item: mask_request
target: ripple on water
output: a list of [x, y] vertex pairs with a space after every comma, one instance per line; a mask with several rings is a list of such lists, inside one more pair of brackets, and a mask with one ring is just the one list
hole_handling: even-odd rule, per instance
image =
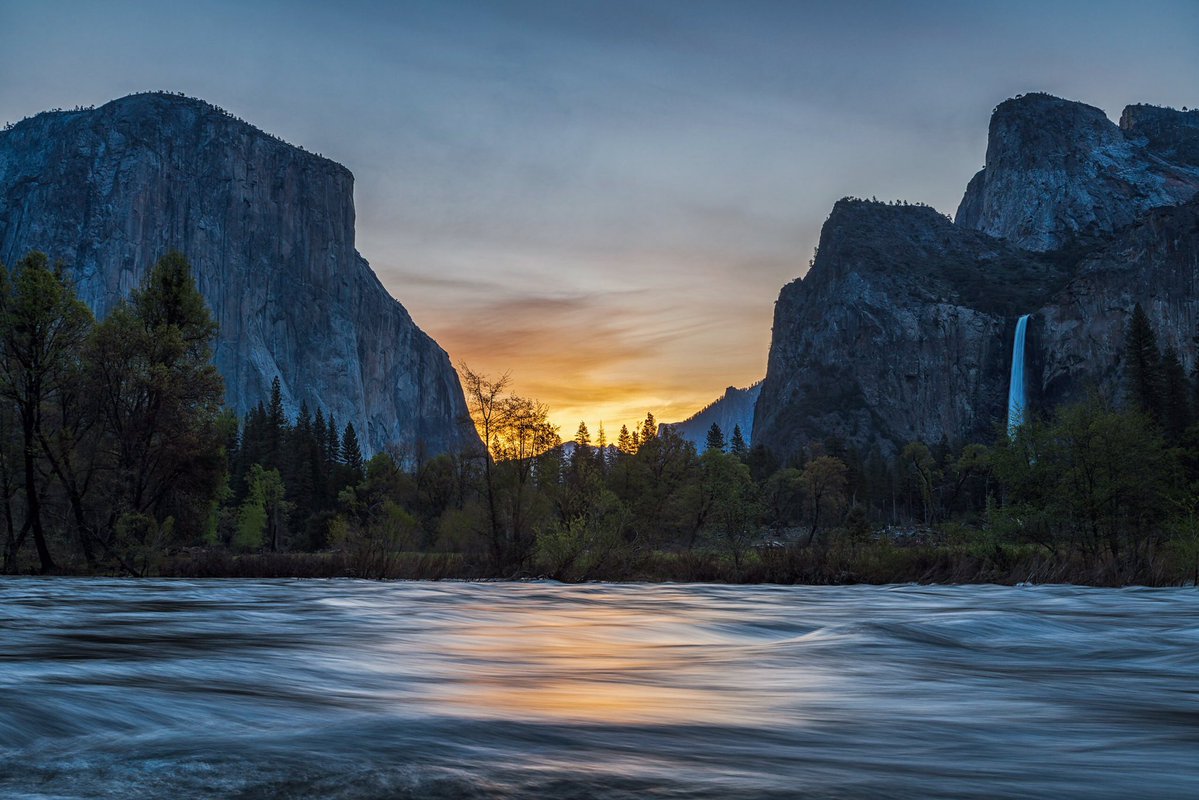
[[790, 587], [241, 581], [0, 580], [0, 796], [11, 797], [542, 797], [1196, 797], [1199, 791], [1199, 595], [1193, 590], [1097, 590], [1074, 587]]

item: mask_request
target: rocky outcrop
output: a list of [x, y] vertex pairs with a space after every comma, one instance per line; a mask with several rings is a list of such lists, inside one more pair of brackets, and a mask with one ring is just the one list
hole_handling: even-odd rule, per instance
[[1032, 402], [1044, 408], [1081, 398], [1094, 388], [1109, 398], [1121, 398], [1121, 359], [1129, 312], [1139, 302], [1153, 323], [1161, 347], [1175, 347], [1188, 371], [1195, 365], [1195, 339], [1199, 326], [1199, 199], [1181, 207], [1155, 209], [1080, 261], [1068, 286], [1033, 315], [1028, 347], [1036, 357]]
[[1185, 203], [1199, 192], [1199, 159], [1195, 159], [1194, 138], [1183, 130], [1188, 124], [1193, 132], [1199, 115], [1135, 105], [1126, 110], [1118, 127], [1099, 108], [1042, 94], [1029, 94], [1000, 103], [991, 119], [984, 169], [971, 180], [957, 212], [957, 223], [1041, 252], [1058, 248], [1081, 236], [1105, 236], [1129, 224], [1149, 209]]
[[754, 409], [761, 390], [761, 381], [745, 388], [728, 387], [723, 395], [684, 421], [673, 423], [664, 423], [659, 427], [674, 431], [702, 451], [705, 446], [708, 432], [714, 422], [719, 426], [726, 440], [730, 442], [735, 428], [739, 427], [747, 444], [752, 444]]
[[1065, 277], [1050, 259], [956, 225], [930, 208], [845, 199], [836, 204], [822, 231], [818, 253], [807, 276], [784, 287], [777, 302], [767, 374], [755, 412], [756, 440], [787, 456], [805, 445], [834, 437], [863, 449], [876, 447], [886, 456], [913, 439], [935, 442], [987, 437], [1005, 410], [1008, 351], [1016, 309], [1035, 306], [1037, 300], [1051, 293]]
[[82, 297], [101, 316], [130, 293], [156, 258], [175, 248], [186, 255], [221, 328], [214, 358], [226, 382], [228, 404], [242, 413], [268, 396], [272, 379], [281, 377], [285, 407], [294, 414], [302, 402], [331, 411], [341, 425], [352, 421], [366, 447], [375, 452], [397, 442], [438, 452], [456, 446], [465, 435], [463, 393], [446, 353], [416, 326], [404, 308], [388, 294], [354, 246], [353, 176], [344, 166], [289, 145], [203, 102], [174, 95], [144, 94], [119, 99], [96, 109], [39, 114], [0, 133], [0, 258], [10, 265], [30, 250], [40, 249], [69, 266]]
[[1194, 338], [1199, 315], [1199, 114], [1131, 105], [1117, 126], [1092, 107], [1042, 95], [1029, 95], [1000, 104], [992, 118], [986, 168], [970, 182], [955, 224], [928, 208], [839, 201], [822, 230], [819, 251], [807, 276], [784, 287], [777, 302], [768, 371], [755, 412], [755, 438], [784, 456], [834, 436], [857, 448], [893, 453], [907, 441], [991, 441], [1004, 423], [1014, 327], [1020, 314], [1032, 313], [1026, 348], [1028, 399], [1033, 414], [1095, 390], [1119, 399], [1124, 332], [1130, 310], [1139, 301], [1149, 314], [1164, 346], [1175, 346], [1188, 370], [1196, 361]]

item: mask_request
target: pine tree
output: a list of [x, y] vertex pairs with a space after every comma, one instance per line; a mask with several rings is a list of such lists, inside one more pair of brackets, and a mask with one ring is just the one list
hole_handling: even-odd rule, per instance
[[596, 444], [596, 457], [597, 463], [602, 471], [607, 465], [607, 443], [605, 429], [601, 420], [599, 426]]
[[1163, 386], [1160, 354], [1158, 350], [1156, 337], [1147, 315], [1138, 302], [1134, 308], [1126, 337], [1125, 350], [1127, 393], [1130, 404], [1146, 413], [1160, 422], [1162, 415]]
[[642, 424], [639, 438], [640, 446], [644, 446], [648, 442], [657, 436], [657, 424], [652, 413], [647, 413], [646, 417]]
[[327, 430], [325, 442], [326, 446], [325, 457], [326, 463], [331, 467], [340, 462], [340, 442], [339, 435], [334, 416], [331, 411], [327, 418]]
[[707, 433], [705, 444], [705, 450], [715, 450], [722, 453], [726, 448], [726, 442], [722, 430], [716, 422], [713, 422]]
[[734, 428], [730, 446], [730, 452], [741, 460], [746, 461], [749, 454], [749, 448], [744, 438], [739, 423]]
[[293, 431], [302, 437], [307, 436], [312, 434], [312, 416], [306, 401], [302, 401], [299, 413], [298, 413], [295, 427]]
[[633, 440], [628, 429], [627, 425], [622, 425], [617, 441], [617, 451], [623, 454], [630, 454], [635, 451]]
[[265, 466], [270, 469], [280, 469], [284, 458], [284, 444], [288, 429], [288, 424], [282, 401], [280, 377], [276, 376], [272, 383], [269, 404], [267, 408], [267, 417]]
[[1185, 371], [1175, 348], [1169, 346], [1162, 360], [1163, 394], [1162, 421], [1169, 441], [1175, 443], [1180, 441], [1185, 430], [1189, 427], [1191, 419], [1189, 403], [1190, 388]]
[[361, 479], [363, 466], [363, 458], [356, 433], [352, 423], [347, 423], [341, 443], [340, 457], [341, 463], [353, 470], [357, 479]]
[[318, 407], [313, 422], [313, 431], [315, 440], [319, 447], [319, 451], [322, 455], [328, 451], [328, 431], [324, 413], [322, 409]]
[[581, 421], [577, 430], [574, 440], [577, 449], [576, 452], [580, 452], [584, 451], [590, 447], [590, 435], [587, 427], [585, 421]]
[[318, 501], [316, 475], [312, 467], [312, 462], [315, 440], [312, 417], [306, 402], [303, 400], [296, 422], [288, 438], [286, 471], [283, 477], [298, 517], [306, 517], [316, 509]]

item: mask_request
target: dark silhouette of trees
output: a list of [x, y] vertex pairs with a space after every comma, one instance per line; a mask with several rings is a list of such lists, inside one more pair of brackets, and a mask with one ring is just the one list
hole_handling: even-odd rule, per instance
[[25, 518], [19, 538], [31, 532], [42, 572], [50, 572], [56, 567], [47, 543], [41, 496], [41, 482], [37, 460], [46, 436], [46, 409], [52, 403], [62, 399], [75, 379], [84, 342], [91, 331], [93, 320], [91, 313], [76, 296], [60, 267], [51, 269], [46, 254], [35, 252], [23, 259], [16, 267], [14, 275], [0, 274], [0, 323], [2, 327], [3, 351], [0, 360], [0, 390], [7, 401], [14, 405], [20, 433], [25, 509]]
[[1141, 410], [1157, 421], [1161, 419], [1163, 388], [1161, 360], [1156, 337], [1148, 318], [1139, 302], [1132, 312], [1125, 341], [1125, 371], [1128, 401], [1132, 406]]

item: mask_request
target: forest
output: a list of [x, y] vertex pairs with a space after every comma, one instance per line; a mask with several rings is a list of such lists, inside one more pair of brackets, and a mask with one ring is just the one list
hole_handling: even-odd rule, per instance
[[175, 252], [159, 260], [140, 287], [100, 321], [78, 297], [64, 268], [33, 252], [9, 270], [0, 268], [0, 479], [4, 516], [3, 573], [216, 577], [523, 578], [817, 583], [960, 582], [1069, 582], [1102, 585], [1187, 583], [1199, 577], [1199, 375], [1187, 374], [1176, 351], [1159, 349], [1151, 322], [1138, 305], [1131, 314], [1122, 366], [1126, 384], [1120, 397], [1091, 396], [1024, 423], [1012, 438], [998, 428], [992, 443], [913, 442], [863, 453], [836, 440], [812, 444], [795, 459], [782, 464], [764, 442], [748, 446], [740, 430], [710, 429], [703, 451], [656, 423], [651, 412], [635, 431], [624, 426], [611, 442], [601, 423], [594, 436], [584, 421], [565, 443], [543, 403], [512, 393], [510, 380], [459, 368], [478, 445], [431, 456], [415, 442], [364, 458], [357, 432], [325, 409], [302, 406], [293, 418], [286, 413], [279, 382], [244, 419], [223, 406], [223, 383], [211, 359], [217, 328], [184, 258]]

